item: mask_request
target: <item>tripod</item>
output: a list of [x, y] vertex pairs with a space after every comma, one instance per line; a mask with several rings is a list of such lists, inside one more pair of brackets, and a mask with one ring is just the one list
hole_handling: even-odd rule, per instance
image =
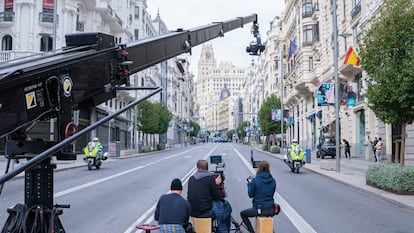
[[[231, 224], [230, 231], [237, 233], [243, 233], [243, 230], [242, 232], [241, 227], [245, 228], [248, 231], [247, 227], [243, 224], [243, 222], [238, 223], [234, 218], [235, 217], [231, 216]], [[215, 218], [213, 219], [212, 220], [212, 233], [218, 233], [217, 219]]]

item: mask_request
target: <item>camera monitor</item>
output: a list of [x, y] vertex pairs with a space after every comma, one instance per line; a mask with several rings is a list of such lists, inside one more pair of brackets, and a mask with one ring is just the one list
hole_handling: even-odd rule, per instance
[[252, 164], [253, 168], [258, 168], [260, 163], [263, 161], [253, 161]]
[[221, 164], [222, 162], [222, 156], [220, 155], [214, 155], [210, 156], [210, 163], [213, 164]]

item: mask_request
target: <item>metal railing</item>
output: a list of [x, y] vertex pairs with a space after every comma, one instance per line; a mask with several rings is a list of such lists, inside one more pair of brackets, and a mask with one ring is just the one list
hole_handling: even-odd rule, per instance
[[15, 12], [0, 12], [0, 22], [13, 22], [14, 20]]
[[[49, 13], [41, 12], [39, 14], [39, 22], [44, 23], [53, 23], [54, 18], [54, 14], [53, 13]], [[59, 23], [59, 15], [57, 15], [57, 23]]]
[[351, 14], [352, 19], [353, 19], [361, 13], [361, 2], [360, 2], [352, 9]]

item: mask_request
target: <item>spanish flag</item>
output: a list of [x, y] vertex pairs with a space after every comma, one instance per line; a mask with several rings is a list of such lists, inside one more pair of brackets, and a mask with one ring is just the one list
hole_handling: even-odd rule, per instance
[[358, 56], [351, 46], [350, 46], [346, 54], [345, 61], [344, 59], [344, 64], [349, 64], [353, 65], [360, 66], [360, 60]]

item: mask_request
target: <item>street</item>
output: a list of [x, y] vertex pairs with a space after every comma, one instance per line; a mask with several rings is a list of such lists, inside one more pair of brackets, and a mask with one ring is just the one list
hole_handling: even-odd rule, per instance
[[[144, 223], [154, 223], [153, 214], [158, 198], [169, 191], [171, 179], [180, 178], [183, 182], [183, 196], [186, 196], [188, 179], [195, 170], [195, 165], [198, 159], [208, 159], [210, 155], [222, 155], [225, 163], [225, 185], [228, 196], [227, 197], [233, 208], [233, 217], [240, 223], [240, 211], [251, 206], [251, 202], [247, 195], [246, 178], [256, 173], [250, 163], [250, 148], [244, 145], [228, 143], [209, 143], [158, 152], [126, 159], [109, 160], [103, 164], [102, 169], [88, 171], [86, 166], [60, 171], [54, 173], [54, 203], [71, 205], [71, 209], [65, 209], [61, 219], [67, 232], [125, 233], [136, 232], [135, 226]], [[383, 200], [369, 193], [307, 170], [305, 165], [300, 174], [291, 173], [289, 168], [277, 157], [254, 150], [254, 160], [267, 160], [270, 164], [270, 169], [277, 182], [276, 202], [281, 205], [282, 212], [274, 218], [274, 232], [282, 232], [359, 233], [387, 233], [391, 232], [408, 233], [414, 229], [414, 215], [413, 211]], [[0, 222], [2, 226], [8, 216], [6, 209], [17, 203], [24, 203], [24, 178], [15, 178], [6, 183], [0, 198]], [[214, 170], [214, 165], [210, 165], [210, 170]]]

